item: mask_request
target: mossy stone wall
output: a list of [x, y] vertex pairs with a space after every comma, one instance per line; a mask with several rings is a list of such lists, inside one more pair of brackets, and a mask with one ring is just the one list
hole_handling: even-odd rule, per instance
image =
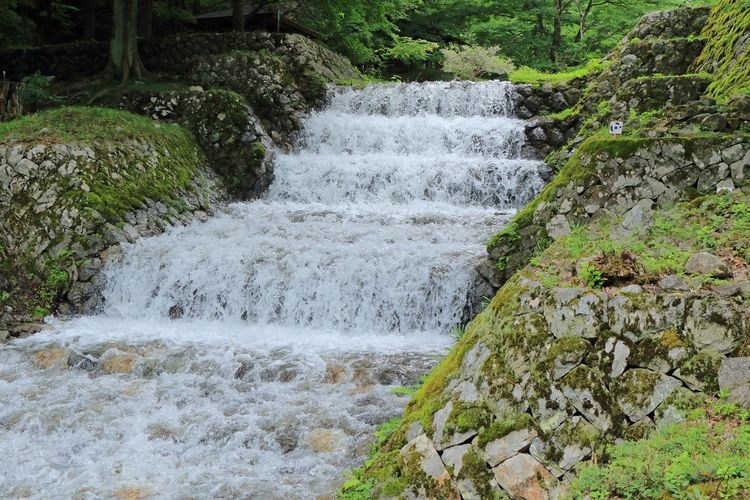
[[[121, 242], [133, 241], [141, 236], [157, 234], [172, 224], [181, 224], [210, 209], [211, 201], [223, 195], [196, 144], [188, 133], [174, 126], [151, 124], [149, 120], [135, 117], [153, 130], [142, 138], [118, 139], [116, 118], [111, 125], [109, 140], [60, 142], [8, 140], [0, 143], [0, 246], [3, 258], [0, 294], [6, 297], [1, 322], [8, 323], [37, 319], [56, 310], [85, 309], [95, 306], [97, 295], [97, 275], [104, 262]], [[92, 121], [97, 121], [97, 110], [88, 111]], [[107, 117], [131, 115], [107, 111]], [[30, 118], [43, 123], [42, 115]]]

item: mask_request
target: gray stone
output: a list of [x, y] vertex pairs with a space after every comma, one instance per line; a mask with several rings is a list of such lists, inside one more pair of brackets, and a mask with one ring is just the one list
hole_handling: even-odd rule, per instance
[[607, 387], [604, 383], [600, 374], [588, 366], [580, 365], [565, 377], [561, 382], [563, 395], [593, 426], [604, 432], [608, 431], [613, 425], [613, 418], [611, 414], [613, 403]]
[[735, 189], [735, 185], [732, 179], [724, 179], [717, 184], [716, 189], [717, 194], [733, 192]]
[[548, 470], [559, 478], [589, 456], [592, 451], [589, 445], [590, 441], [598, 435], [598, 431], [589, 423], [578, 415], [569, 419], [559, 428], [544, 437], [538, 437], [534, 439], [530, 447], [529, 453], [539, 461], [547, 466]]
[[[616, 378], [623, 374], [627, 366], [627, 361], [631, 351], [627, 344], [626, 344], [621, 340], [615, 340], [614, 338], [610, 338], [607, 343], [606, 347], [610, 347], [610, 342], [613, 342], [612, 353], [613, 358], [610, 373], [610, 378]], [[611, 352], [607, 349], [604, 349], [608, 352]]]
[[554, 385], [548, 386], [548, 393], [537, 394], [535, 391], [529, 394], [531, 412], [540, 428], [543, 432], [549, 432], [560, 426], [568, 416], [569, 403], [561, 391]]
[[689, 291], [690, 288], [688, 286], [679, 276], [674, 275], [670, 275], [659, 280], [658, 285], [661, 288], [666, 290], [685, 291]]
[[81, 266], [79, 273], [79, 281], [88, 281], [92, 279], [102, 268], [103, 262], [98, 258], [94, 258], [92, 259], [87, 259]]
[[465, 444], [448, 448], [443, 451], [442, 458], [444, 464], [448, 467], [453, 467], [453, 477], [458, 476], [463, 465], [463, 461], [464, 455], [473, 447], [469, 444]]
[[494, 467], [511, 457], [526, 449], [537, 435], [535, 431], [527, 429], [521, 429], [513, 431], [502, 437], [494, 440], [488, 443], [483, 450], [483, 456], [490, 467]]
[[478, 401], [480, 398], [480, 394], [475, 384], [469, 381], [463, 381], [454, 389], [453, 393], [457, 396], [459, 400], [465, 402], [470, 403]]
[[610, 236], [614, 239], [620, 238], [625, 236], [641, 234], [653, 224], [653, 212], [652, 207], [654, 203], [650, 200], [641, 200], [626, 213], [622, 222], [612, 230]]
[[450, 476], [437, 452], [429, 439], [424, 433], [410, 442], [401, 449], [400, 453], [407, 461], [410, 460], [412, 455], [416, 453], [421, 469], [426, 475], [434, 480], [439, 484], [450, 483]]
[[732, 273], [726, 263], [718, 257], [706, 252], [700, 252], [690, 256], [685, 266], [686, 272], [692, 274], [706, 274], [720, 279], [730, 277]]
[[587, 289], [575, 288], [554, 288], [549, 292], [549, 296], [543, 305], [543, 313], [550, 330], [555, 337], [574, 336], [593, 339], [598, 337], [606, 316], [607, 295], [602, 292], [592, 291]]
[[723, 354], [728, 354], [738, 347], [740, 343], [745, 337], [745, 319], [734, 299], [714, 296], [710, 296], [694, 300], [686, 314], [684, 332], [697, 349], [712, 349]]
[[735, 283], [725, 283], [713, 287], [713, 290], [720, 295], [727, 297], [740, 296], [742, 295], [742, 285]]
[[433, 420], [433, 427], [434, 431], [433, 438], [433, 442], [436, 449], [441, 450], [448, 447], [464, 443], [477, 434], [477, 430], [472, 430], [465, 432], [456, 432], [450, 436], [446, 436], [445, 431], [445, 426], [453, 408], [453, 403], [449, 402], [444, 408], [435, 413]]
[[513, 498], [524, 499], [545, 500], [557, 497], [558, 482], [542, 464], [528, 454], [518, 454], [492, 469], [496, 482]]
[[563, 215], [558, 215], [553, 217], [550, 222], [546, 225], [546, 229], [548, 234], [551, 238], [555, 240], [567, 235], [571, 232], [571, 228], [566, 217]]
[[718, 374], [720, 390], [729, 392], [729, 400], [745, 407], [750, 407], [750, 357], [742, 357], [740, 358], [728, 358], [723, 360], [720, 365]]
[[417, 421], [411, 425], [407, 431], [406, 436], [407, 442], [414, 440], [414, 439], [425, 432], [422, 426], [421, 422]]
[[616, 398], [622, 410], [632, 422], [637, 422], [651, 413], [676, 389], [683, 385], [680, 381], [672, 377], [646, 369], [635, 368], [626, 372], [621, 379], [616, 391]]

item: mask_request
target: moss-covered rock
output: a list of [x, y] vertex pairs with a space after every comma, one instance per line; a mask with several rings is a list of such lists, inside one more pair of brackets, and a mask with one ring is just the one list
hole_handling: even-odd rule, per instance
[[156, 234], [168, 225], [186, 222], [194, 212], [206, 211], [219, 191], [213, 176], [206, 171], [202, 154], [189, 134], [180, 128], [117, 111], [94, 108], [62, 108], [9, 122], [0, 126], [0, 232], [4, 275], [2, 292], [8, 295], [6, 302], [12, 311], [3, 318], [8, 321], [43, 317], [56, 309], [63, 298], [77, 307], [92, 306], [96, 297], [95, 277], [104, 260], [113, 253], [109, 248], [144, 235]]
[[707, 41], [705, 48], [695, 62], [694, 67], [695, 71], [706, 71], [715, 75], [714, 81], [709, 88], [709, 94], [715, 98], [725, 100], [734, 95], [750, 93], [750, 11], [743, 0], [719, 0], [712, 9], [702, 34]]
[[211, 167], [221, 176], [225, 186], [234, 196], [244, 199], [255, 197], [264, 191], [270, 183], [273, 175], [271, 151], [273, 144], [255, 113], [247, 104], [244, 97], [230, 90], [218, 89], [204, 90], [200, 87], [178, 87], [161, 90], [137, 85], [114, 88], [115, 95], [104, 94], [101, 98], [110, 105], [149, 117], [155, 120], [177, 123], [191, 132], [204, 153]]

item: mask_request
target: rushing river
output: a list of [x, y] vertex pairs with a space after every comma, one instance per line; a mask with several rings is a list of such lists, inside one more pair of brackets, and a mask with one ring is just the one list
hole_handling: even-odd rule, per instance
[[326, 109], [309, 117], [292, 154], [278, 155], [274, 182], [263, 200], [231, 205], [209, 221], [175, 229], [125, 248], [123, 258], [106, 268], [105, 308], [99, 315], [52, 322], [53, 330], [0, 347], [0, 497], [65, 498], [330, 498], [347, 470], [363, 461], [376, 425], [400, 414], [408, 399], [392, 392], [394, 387], [416, 383], [451, 343], [450, 328], [464, 320], [470, 305], [477, 303], [475, 267], [484, 255], [484, 240], [542, 188], [537, 162], [522, 159], [523, 122], [512, 118], [512, 87], [502, 83], [435, 83], [371, 86], [360, 90], [338, 89]]

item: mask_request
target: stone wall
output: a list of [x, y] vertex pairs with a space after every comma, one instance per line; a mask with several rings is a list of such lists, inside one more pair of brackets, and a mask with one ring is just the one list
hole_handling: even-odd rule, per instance
[[562, 498], [573, 473], [593, 456], [602, 457], [604, 443], [642, 437], [656, 427], [681, 420], [681, 410], [694, 407], [719, 388], [718, 370], [728, 356], [744, 355], [748, 350], [747, 330], [750, 319], [746, 298], [703, 292], [691, 292], [680, 280], [667, 281], [657, 290], [647, 291], [636, 285], [602, 291], [578, 288], [550, 288], [517, 275], [502, 289], [491, 305], [468, 326], [464, 337], [422, 389], [430, 400], [421, 399], [419, 392], [405, 414], [403, 426], [392, 435], [390, 446], [399, 447], [390, 457], [389, 477], [376, 485], [373, 497], [391, 497], [397, 488], [404, 488], [400, 495], [416, 497], [479, 499], [505, 495], [515, 498]]
[[52, 312], [58, 304], [60, 313], [89, 311], [97, 305], [99, 298], [98, 274], [105, 261], [117, 254], [120, 244], [160, 233], [167, 227], [206, 217], [214, 200], [222, 197], [222, 189], [204, 163], [203, 156], [185, 133], [177, 132], [138, 139], [97, 143], [38, 144], [0, 144], [0, 295], [3, 299], [0, 321], [12, 333], [24, 333], [24, 329], [15, 330], [12, 324], [37, 319]]
[[[191, 81], [204, 86], [229, 88], [244, 96], [250, 106], [261, 119], [264, 127], [275, 141], [281, 144], [288, 143], [292, 134], [298, 130], [302, 120], [310, 110], [320, 106], [325, 99], [327, 85], [336, 81], [362, 78], [346, 59], [300, 35], [270, 35], [263, 33], [253, 33], [240, 36], [234, 34], [181, 36], [178, 40], [165, 40], [177, 44], [187, 43], [191, 49], [198, 48], [192, 57], [178, 60], [182, 65], [178, 73]], [[171, 68], [177, 65], [172, 63], [169, 49], [165, 47], [163, 59], [165, 68]]]
[[[532, 256], [551, 241], [567, 234], [574, 225], [582, 225], [601, 215], [624, 216], [623, 227], [630, 228], [648, 223], [652, 208], [669, 206], [679, 199], [699, 193], [714, 193], [718, 190], [731, 190], [738, 186], [745, 185], [750, 177], [750, 138], [730, 135], [707, 136], [698, 138], [622, 138], [592, 137], [580, 146], [574, 156], [552, 182], [545, 188], [537, 199], [524, 209], [510, 226], [496, 235], [488, 244], [489, 259], [480, 269], [481, 274], [497, 287], [528, 262]], [[498, 268], [497, 262], [502, 259], [505, 265], [501, 272]]]
[[233, 196], [242, 199], [252, 198], [261, 194], [271, 182], [273, 173], [272, 141], [265, 131], [258, 118], [242, 96], [227, 90], [205, 90], [198, 86], [176, 90], [139, 90], [135, 87], [120, 94], [116, 104], [121, 109], [148, 116], [155, 120], [177, 123], [192, 133], [214, 171], [221, 176], [224, 184]]

